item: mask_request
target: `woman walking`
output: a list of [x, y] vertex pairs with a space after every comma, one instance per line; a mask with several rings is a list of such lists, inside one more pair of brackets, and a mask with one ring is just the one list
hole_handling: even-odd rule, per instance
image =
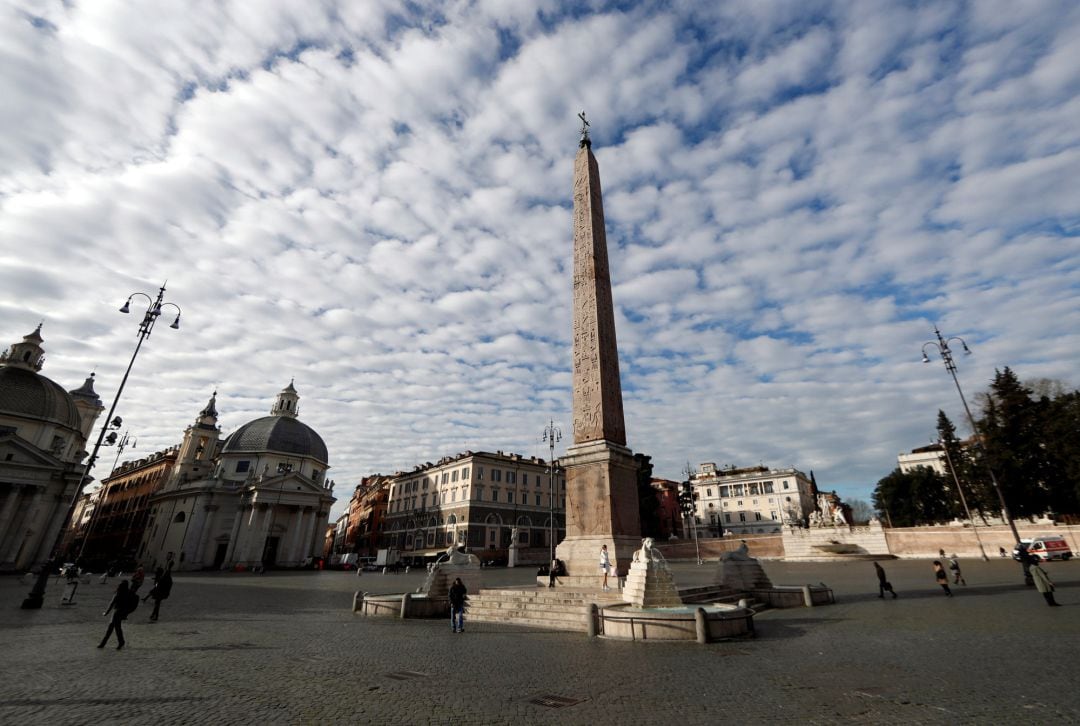
[[1043, 596], [1049, 606], [1061, 606], [1055, 601], [1054, 594], [1055, 587], [1048, 575], [1041, 567], [1036, 559], [1032, 564], [1030, 570], [1036, 588]]
[[113, 598], [103, 615], [108, 615], [111, 610], [113, 615], [104, 637], [97, 647], [104, 648], [113, 632], [115, 631], [118, 641], [117, 650], [122, 649], [126, 643], [122, 629], [122, 622], [138, 606], [138, 597], [131, 590], [127, 580], [122, 580], [117, 587]]
[[933, 568], [936, 582], [942, 587], [947, 597], [953, 597], [949, 586], [949, 582], [948, 575], [939, 559], [933, 562]]
[[611, 567], [610, 558], [606, 544], [601, 548], [599, 563], [600, 569], [603, 575], [603, 590], [606, 591], [610, 589], [608, 585], [608, 578]]

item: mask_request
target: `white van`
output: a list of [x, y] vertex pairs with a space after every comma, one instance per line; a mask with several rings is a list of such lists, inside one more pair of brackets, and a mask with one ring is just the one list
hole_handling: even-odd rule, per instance
[[1047, 535], [1033, 538], [1027, 548], [1028, 553], [1044, 561], [1059, 559], [1066, 561], [1072, 557], [1071, 549], [1063, 537], [1058, 535]]

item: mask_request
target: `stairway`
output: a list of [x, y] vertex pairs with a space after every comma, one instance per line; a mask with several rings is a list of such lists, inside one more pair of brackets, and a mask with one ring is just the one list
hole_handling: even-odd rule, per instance
[[593, 603], [603, 606], [622, 602], [619, 590], [584, 589], [571, 591], [566, 589], [539, 587], [527, 588], [486, 588], [468, 596], [467, 618], [474, 622], [502, 623], [576, 632], [588, 632], [586, 614], [588, 606]]

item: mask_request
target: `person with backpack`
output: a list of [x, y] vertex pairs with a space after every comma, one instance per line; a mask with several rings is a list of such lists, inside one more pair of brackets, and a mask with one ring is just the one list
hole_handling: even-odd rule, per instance
[[168, 569], [157, 567], [155, 574], [155, 583], [151, 590], [143, 600], [153, 598], [155, 602], [154, 607], [149, 619], [155, 622], [158, 620], [161, 601], [168, 598], [171, 592], [172, 584], [171, 570], [172, 564], [170, 561]]
[[954, 584], [961, 584], [966, 587], [966, 581], [962, 574], [957, 555], [954, 552], [949, 559], [949, 569], [952, 573], [954, 577]]
[[115, 631], [118, 641], [117, 650], [122, 649], [126, 643], [122, 629], [122, 621], [138, 607], [138, 596], [131, 590], [127, 580], [122, 580], [119, 584], [111, 601], [103, 616], [108, 615], [111, 610], [113, 615], [104, 637], [97, 647], [104, 648], [113, 632]]

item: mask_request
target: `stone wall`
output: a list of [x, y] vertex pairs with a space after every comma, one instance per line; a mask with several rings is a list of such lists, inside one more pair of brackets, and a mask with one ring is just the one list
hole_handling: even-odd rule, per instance
[[[751, 535], [741, 538], [736, 537], [714, 538], [700, 538], [698, 543], [702, 559], [709, 560], [717, 560], [725, 552], [737, 550], [744, 539], [747, 543], [750, 555], [755, 558], [772, 559], [784, 559], [784, 546], [780, 534], [769, 534], [767, 535]], [[669, 541], [657, 546], [667, 560], [695, 560], [695, 545], [693, 540]]]
[[[938, 555], [940, 549], [949, 554], [955, 553], [961, 557], [980, 557], [980, 552], [974, 531], [969, 527], [941, 526], [937, 527], [920, 527], [889, 529], [884, 530], [890, 553], [898, 557], [924, 558]], [[1022, 538], [1032, 538], [1042, 535], [1062, 535], [1076, 556], [1080, 542], [1080, 525], [1029, 524], [1017, 522], [1017, 530]], [[1007, 525], [978, 527], [978, 535], [988, 556], [997, 558], [999, 546], [1011, 554], [1014, 544], [1012, 532]]]
[[855, 555], [869, 556], [874, 555], [886, 557], [891, 553], [885, 532], [879, 522], [875, 521], [863, 526], [837, 526], [815, 527], [809, 529], [786, 527], [783, 534], [784, 560], [818, 560]]

